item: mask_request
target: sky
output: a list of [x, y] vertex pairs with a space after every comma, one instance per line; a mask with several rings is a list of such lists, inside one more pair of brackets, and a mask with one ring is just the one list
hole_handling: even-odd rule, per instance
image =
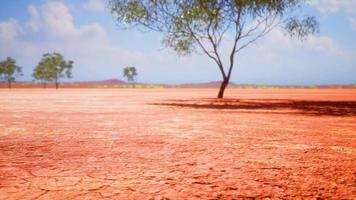
[[[108, 9], [105, 0], [10, 0], [0, 0], [0, 61], [9, 56], [16, 59], [18, 64], [23, 68], [24, 75], [17, 80], [32, 81], [31, 72], [44, 54], [50, 52], [60, 52], [66, 59], [74, 61], [72, 81], [100, 80], [116, 78], [123, 79], [122, 74], [123, 68], [127, 66], [135, 66], [138, 71], [138, 81], [146, 83], [166, 83], [171, 84], [209, 82], [221, 80], [221, 74], [216, 64], [204, 54], [196, 53], [186, 56], [178, 56], [173, 51], [162, 46], [162, 35], [158, 33], [135, 29], [121, 29]], [[237, 63], [232, 73], [231, 82], [241, 84], [280, 85], [314, 85], [337, 84], [356, 84], [356, 0], [312, 0], [305, 8], [306, 13], [316, 16], [320, 24], [320, 33], [309, 37], [306, 41], [300, 41], [286, 36], [282, 30], [276, 28], [266, 36], [237, 54], [236, 59]], [[222, 46], [220, 50], [227, 52], [227, 47]]]

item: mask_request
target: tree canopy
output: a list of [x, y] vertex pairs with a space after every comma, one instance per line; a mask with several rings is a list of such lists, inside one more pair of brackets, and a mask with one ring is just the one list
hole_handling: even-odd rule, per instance
[[130, 67], [125, 67], [123, 70], [123, 76], [127, 78], [128, 82], [130, 82], [134, 83], [136, 81], [136, 77], [138, 74], [136, 68], [132, 66], [128, 66]]
[[34, 79], [42, 81], [44, 85], [44, 87], [46, 87], [46, 83], [49, 82], [53, 81], [55, 76], [56, 72], [50, 63], [50, 62], [43, 60], [41, 60], [37, 66], [35, 68], [32, 75]]
[[[235, 63], [235, 54], [265, 35], [275, 28], [279, 27], [285, 30], [285, 33], [303, 40], [310, 34], [318, 32], [318, 24], [314, 16], [310, 16], [302, 15], [301, 11], [306, 1], [307, 0], [111, 0], [110, 5], [111, 11], [120, 25], [126, 28], [139, 27], [143, 27], [155, 31], [163, 33], [163, 44], [171, 48], [179, 54], [184, 55], [200, 50], [204, 53], [216, 63], [221, 73], [223, 81], [219, 92], [218, 97], [222, 98], [226, 86], [229, 82], [232, 70]], [[227, 39], [227, 34], [231, 38], [228, 58], [222, 58], [221, 51], [221, 44], [224, 39]]]
[[66, 61], [62, 55], [58, 53], [46, 53], [48, 54], [44, 54], [41, 60], [34, 70], [33, 75], [35, 79], [43, 81], [44, 83], [48, 81], [54, 81], [56, 86], [58, 89], [60, 77], [61, 78], [71, 78], [72, 76], [71, 70], [72, 70], [73, 65], [73, 61]]
[[12, 85], [12, 82], [14, 82], [17, 76], [22, 75], [21, 71], [22, 71], [20, 66], [16, 65], [16, 60], [10, 57], [7, 57], [6, 60], [0, 62], [0, 78], [1, 78], [7, 81], [9, 89]]

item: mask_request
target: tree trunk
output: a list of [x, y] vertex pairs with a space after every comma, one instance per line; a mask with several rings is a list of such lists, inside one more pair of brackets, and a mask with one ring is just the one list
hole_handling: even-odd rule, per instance
[[8, 88], [12, 89], [10, 88], [12, 88], [11, 81], [12, 80], [8, 80]]
[[221, 84], [220, 89], [218, 95], [217, 99], [218, 98], [223, 98], [225, 90], [229, 82], [229, 80], [228, 79], [224, 79], [222, 83]]
[[58, 80], [58, 77], [56, 77], [55, 80], [55, 86], [57, 90], [59, 86]]
[[43, 83], [43, 88], [46, 88], [46, 82]]

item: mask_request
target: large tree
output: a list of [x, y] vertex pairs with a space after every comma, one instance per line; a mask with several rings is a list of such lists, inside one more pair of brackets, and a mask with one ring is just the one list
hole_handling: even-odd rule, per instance
[[123, 76], [127, 78], [128, 82], [132, 83], [134, 88], [135, 86], [136, 77], [138, 74], [136, 68], [132, 66], [131, 67], [129, 66], [130, 67], [125, 67], [123, 70]]
[[58, 53], [46, 53], [48, 54], [44, 54], [41, 60], [34, 70], [33, 74], [34, 78], [44, 81], [54, 81], [56, 89], [58, 89], [59, 85], [60, 78], [71, 78], [72, 76], [71, 70], [73, 66], [73, 61], [66, 61], [62, 55]]
[[7, 81], [9, 89], [10, 88], [12, 87], [12, 82], [14, 82], [17, 76], [22, 75], [21, 71], [21, 67], [16, 65], [16, 60], [8, 56], [6, 60], [0, 62], [0, 78], [1, 78]]
[[[222, 83], [218, 94], [218, 98], [222, 98], [226, 87], [230, 81], [232, 70], [236, 62], [235, 59], [237, 53], [268, 33], [273, 29], [277, 27], [283, 28], [289, 35], [302, 39], [309, 35], [318, 31], [318, 23], [313, 16], [302, 15], [301, 11], [307, 0], [111, 0], [109, 4], [112, 12], [119, 23], [125, 27], [143, 27], [154, 31], [161, 32], [164, 36], [163, 43], [178, 53], [184, 55], [199, 50], [203, 52], [217, 64], [222, 76]], [[224, 60], [222, 53], [222, 42], [230, 37], [228, 54]], [[224, 51], [228, 50], [224, 46]]]

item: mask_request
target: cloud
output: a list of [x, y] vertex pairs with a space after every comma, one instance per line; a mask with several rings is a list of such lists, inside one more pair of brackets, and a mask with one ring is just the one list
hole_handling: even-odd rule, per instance
[[19, 25], [16, 19], [9, 19], [8, 21], [4, 21], [0, 22], [0, 41], [7, 43], [12, 41], [22, 33], [22, 29]]
[[[183, 74], [193, 70], [194, 72], [194, 67], [181, 71], [182, 65], [193, 66], [200, 62], [188, 58], [177, 58], [176, 55], [165, 52], [156, 52], [157, 49], [151, 47], [143, 53], [141, 50], [132, 50], [113, 42], [109, 37], [105, 29], [98, 23], [87, 23], [79, 25], [75, 23], [75, 19], [68, 6], [62, 1], [46, 1], [42, 4], [38, 5], [29, 5], [27, 9], [30, 17], [27, 21], [20, 23], [15, 20], [0, 22], [0, 27], [4, 26], [4, 29], [0, 28], [0, 57], [10, 56], [15, 58], [23, 68], [25, 76], [22, 78], [29, 79], [33, 69], [41, 58], [42, 54], [49, 52], [59, 52], [66, 58], [74, 61], [73, 75], [75, 80], [87, 80], [111, 78], [121, 76], [121, 68], [128, 65], [133, 65], [139, 67], [140, 81], [157, 80], [157, 76], [167, 77], [164, 81], [168, 82], [172, 78], [168, 74]], [[140, 37], [140, 41], [147, 41], [147, 35], [143, 33], [137, 33]], [[184, 78], [189, 79], [185, 74], [181, 76], [177, 75], [176, 80]]]
[[68, 8], [67, 7], [63, 2], [57, 1], [49, 2], [49, 1], [42, 5], [41, 12], [41, 17], [44, 21], [44, 25], [48, 27], [48, 30], [50, 30], [52, 34], [61, 37], [69, 37], [73, 36], [78, 35], [80, 31], [76, 29], [76, 28], [73, 22], [73, 17], [70, 13]]
[[356, 33], [356, 19], [353, 17], [349, 17], [348, 20], [350, 24], [350, 25], [354, 32], [355, 31]]
[[[296, 52], [294, 53], [303, 52], [308, 52], [312, 54], [319, 53], [329, 56], [333, 56], [337, 58], [342, 60], [346, 60], [356, 56], [356, 53], [350, 50], [346, 49], [338, 44], [332, 37], [324, 35], [310, 35], [305, 41], [301, 41], [286, 34], [282, 29], [277, 28], [274, 29], [264, 37], [249, 45], [246, 49], [252, 48], [253, 50], [260, 51], [264, 55], [279, 54], [287, 52]], [[229, 46], [232, 42], [232, 37], [230, 39], [224, 42], [224, 48], [228, 50], [230, 48]], [[240, 46], [246, 43], [246, 41], [240, 41], [243, 42], [237, 46]], [[256, 54], [260, 55], [259, 53]]]
[[314, 7], [324, 14], [330, 13], [343, 12], [356, 14], [356, 1], [354, 0], [311, 0], [310, 3], [310, 5]]
[[92, 11], [100, 12], [105, 11], [106, 6], [104, 2], [104, 0], [87, 0], [86, 5], [85, 3], [84, 8]]
[[304, 45], [306, 47], [312, 50], [313, 50], [329, 54], [338, 56], [342, 56], [346, 53], [339, 47], [338, 47], [332, 38], [325, 36], [319, 36], [321, 37], [314, 36], [310, 36], [310, 37], [306, 42]]
[[309, 36], [306, 41], [301, 42], [295, 39], [289, 37], [284, 34], [282, 30], [278, 29], [275, 29], [267, 36], [265, 42], [268, 41], [269, 45], [273, 46], [276, 45], [281, 48], [287, 48], [295, 50], [299, 50], [322, 53], [330, 56], [335, 56], [341, 59], [348, 59], [352, 55], [355, 53], [344, 49], [337, 44], [334, 39], [328, 36], [317, 36], [313, 35]]
[[40, 6], [29, 5], [28, 10], [30, 17], [28, 21], [20, 24], [17, 20], [13, 19], [0, 22], [0, 55], [5, 56], [10, 55], [23, 60], [32, 60], [41, 56], [43, 53], [57, 51], [63, 54], [69, 59], [74, 59], [77, 71], [92, 71], [95, 76], [94, 71], [101, 71], [97, 67], [113, 68], [118, 68], [117, 63], [129, 63], [133, 60], [139, 60], [144, 62], [145, 58], [144, 54], [136, 51], [131, 51], [120, 47], [111, 43], [103, 27], [97, 23], [90, 23], [79, 26], [74, 23], [74, 18], [67, 6], [61, 1], [46, 1]]
[[28, 9], [28, 12], [30, 16], [30, 20], [27, 24], [27, 28], [28, 27], [33, 30], [32, 31], [36, 32], [38, 31], [40, 27], [39, 28], [40, 24], [40, 18], [37, 8], [33, 5], [29, 5], [27, 11]]

